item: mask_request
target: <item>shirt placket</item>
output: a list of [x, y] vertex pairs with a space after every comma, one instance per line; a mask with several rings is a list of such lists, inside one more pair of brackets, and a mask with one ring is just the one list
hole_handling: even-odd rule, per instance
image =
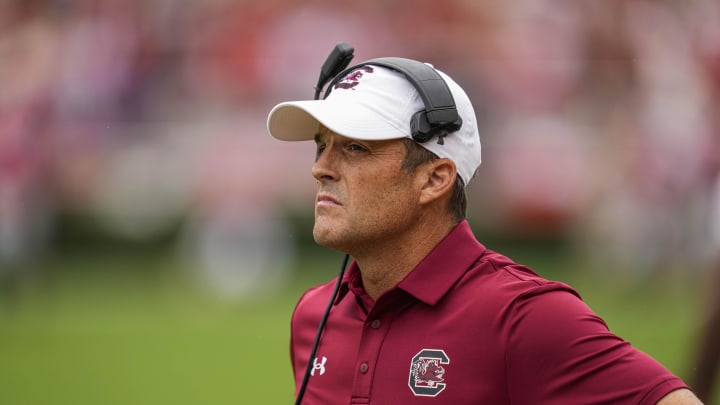
[[364, 325], [355, 367], [351, 404], [366, 404], [370, 403], [372, 386], [375, 376], [376, 368], [381, 351], [383, 342], [389, 331], [392, 321], [397, 310], [397, 306], [392, 306], [391, 301], [395, 301], [390, 297], [383, 297], [382, 301], [378, 301], [373, 307], [366, 318]]

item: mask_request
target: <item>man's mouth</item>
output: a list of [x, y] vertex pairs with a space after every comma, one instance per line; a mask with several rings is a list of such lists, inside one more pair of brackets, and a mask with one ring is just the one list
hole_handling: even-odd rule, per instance
[[316, 205], [341, 205], [337, 199], [330, 195], [325, 193], [321, 193], [317, 195], [316, 200]]

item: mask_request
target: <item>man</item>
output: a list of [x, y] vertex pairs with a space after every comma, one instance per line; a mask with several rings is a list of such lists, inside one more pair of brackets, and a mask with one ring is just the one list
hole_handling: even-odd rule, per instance
[[[317, 180], [313, 237], [321, 245], [347, 253], [354, 258], [334, 297], [334, 282], [309, 289], [301, 298], [291, 320], [291, 356], [298, 391], [304, 404], [656, 404], [700, 404], [682, 381], [654, 360], [610, 332], [603, 321], [584, 304], [575, 291], [565, 284], [544, 280], [529, 269], [485, 247], [476, 240], [465, 218], [465, 187], [481, 163], [481, 148], [474, 110], [465, 92], [448, 76], [437, 70], [449, 89], [462, 122], [459, 131], [440, 133], [427, 142], [415, 143], [409, 123], [416, 112], [425, 110], [425, 104], [406, 74], [376, 65], [361, 65], [331, 85], [330, 94], [322, 100], [281, 103], [270, 112], [267, 128], [275, 138], [294, 141], [315, 139], [318, 153], [311, 173]], [[332, 298], [331, 310], [313, 358], [309, 358], [324, 309]], [[306, 387], [302, 387], [306, 368], [310, 372]]]

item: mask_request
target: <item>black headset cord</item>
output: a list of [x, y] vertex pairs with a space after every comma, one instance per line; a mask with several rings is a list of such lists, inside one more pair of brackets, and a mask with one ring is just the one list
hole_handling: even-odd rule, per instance
[[341, 267], [333, 293], [318, 327], [314, 342], [308, 361], [304, 377], [296, 398], [295, 405], [300, 405], [302, 401], [313, 367], [314, 367], [313, 362], [318, 348], [322, 333], [328, 318], [331, 309], [338, 294], [349, 258], [349, 254], [346, 254], [342, 263]]

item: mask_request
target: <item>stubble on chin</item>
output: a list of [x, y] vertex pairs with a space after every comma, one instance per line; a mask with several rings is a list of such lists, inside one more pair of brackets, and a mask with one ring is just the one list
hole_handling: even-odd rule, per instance
[[343, 251], [343, 243], [342, 236], [337, 224], [333, 224], [326, 218], [316, 218], [313, 230], [313, 236], [316, 243], [321, 246], [332, 249]]
[[331, 226], [327, 223], [327, 219], [319, 218], [316, 216], [313, 229], [313, 236], [316, 243], [322, 246], [330, 247], [328, 245], [332, 238], [331, 239], [332, 230]]

